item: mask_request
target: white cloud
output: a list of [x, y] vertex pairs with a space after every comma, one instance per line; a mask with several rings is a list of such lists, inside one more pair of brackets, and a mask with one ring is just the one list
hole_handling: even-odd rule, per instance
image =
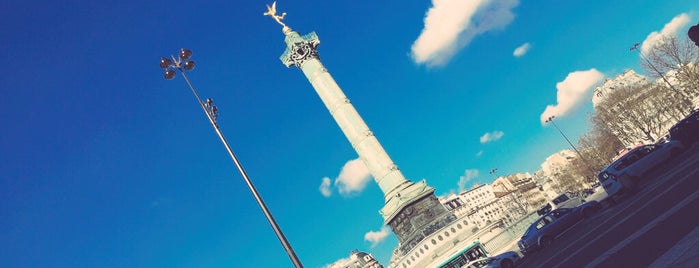
[[480, 151], [476, 153], [476, 157], [481, 157], [483, 155], [484, 151], [482, 150], [480, 150]]
[[432, 66], [441, 66], [447, 63], [456, 52], [469, 44], [475, 36], [496, 29], [502, 29], [514, 19], [512, 9], [518, 5], [518, 0], [501, 0], [497, 1], [485, 0], [432, 0], [432, 6], [426, 13], [424, 20], [424, 27], [420, 35], [411, 47], [413, 60], [417, 63]]
[[557, 105], [548, 105], [540, 118], [542, 125], [546, 122], [544, 121], [551, 116], [561, 116], [566, 114], [580, 105], [585, 100], [587, 100], [587, 93], [593, 89], [595, 85], [601, 81], [605, 76], [595, 68], [585, 71], [576, 71], [568, 74], [568, 76], [563, 81], [556, 84], [557, 92]]
[[362, 191], [370, 180], [371, 176], [368, 169], [361, 159], [357, 158], [346, 162], [334, 182], [328, 177], [324, 177], [319, 188], [320, 193], [325, 197], [331, 197], [334, 188], [337, 188], [337, 190], [342, 196], [349, 197]]
[[513, 56], [518, 57], [520, 57], [524, 55], [528, 52], [531, 47], [530, 43], [524, 43], [515, 49], [513, 53]]
[[464, 176], [460, 176], [460, 178], [458, 184], [458, 192], [460, 192], [466, 189], [466, 184], [473, 179], [478, 177], [480, 172], [476, 169], [466, 169], [465, 172]]
[[480, 143], [483, 144], [490, 142], [496, 141], [503, 137], [504, 136], [504, 132], [500, 131], [492, 131], [494, 132], [486, 133], [480, 137]]
[[327, 177], [322, 178], [322, 182], [319, 188], [319, 190], [323, 196], [328, 197], [330, 197], [332, 194], [331, 183], [331, 179]]
[[364, 234], [364, 240], [370, 242], [371, 244], [371, 248], [373, 248], [380, 243], [381, 243], [387, 238], [390, 233], [390, 229], [386, 226], [384, 226], [378, 231], [370, 231]]
[[677, 35], [678, 32], [690, 23], [691, 19], [689, 15], [685, 13], [683, 13], [675, 17], [662, 28], [660, 32], [655, 31], [650, 33], [643, 42], [641, 46], [641, 51], [645, 54], [649, 52], [651, 48], [655, 46], [662, 41], [663, 36], [672, 36]]
[[361, 159], [358, 158], [353, 160], [348, 161], [343, 167], [340, 173], [334, 183], [337, 188], [339, 193], [344, 196], [348, 196], [362, 191], [370, 180], [371, 176], [368, 169]]

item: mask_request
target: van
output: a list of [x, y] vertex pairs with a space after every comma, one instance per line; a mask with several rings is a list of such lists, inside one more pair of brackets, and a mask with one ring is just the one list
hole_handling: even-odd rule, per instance
[[570, 208], [578, 206], [583, 203], [583, 199], [570, 193], [564, 193], [554, 198], [548, 202], [537, 211], [537, 215], [543, 215], [555, 209], [560, 208]]

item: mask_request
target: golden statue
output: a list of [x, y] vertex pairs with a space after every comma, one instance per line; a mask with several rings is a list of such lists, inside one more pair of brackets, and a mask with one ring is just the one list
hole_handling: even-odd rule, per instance
[[270, 8], [270, 5], [266, 5], [267, 7], [267, 12], [266, 12], [262, 15], [272, 17], [274, 20], [285, 28], [287, 27], [282, 21], [286, 15], [286, 13], [284, 12], [280, 15], [276, 15], [276, 1], [274, 2]]

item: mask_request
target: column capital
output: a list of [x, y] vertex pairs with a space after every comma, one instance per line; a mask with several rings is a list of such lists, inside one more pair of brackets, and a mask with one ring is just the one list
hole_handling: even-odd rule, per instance
[[287, 47], [285, 51], [281, 56], [280, 59], [285, 66], [290, 67], [296, 65], [299, 69], [307, 60], [314, 59], [319, 59], [317, 47], [321, 42], [315, 32], [312, 32], [301, 37], [296, 31], [292, 31], [286, 34], [285, 41]]

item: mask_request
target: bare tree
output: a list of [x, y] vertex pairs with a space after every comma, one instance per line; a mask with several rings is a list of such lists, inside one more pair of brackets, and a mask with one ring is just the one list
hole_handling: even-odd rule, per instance
[[681, 98], [684, 104], [682, 109], [686, 110], [692, 108], [687, 106], [691, 100], [699, 95], [699, 65], [699, 48], [686, 38], [679, 39], [675, 36], [665, 36], [645, 54], [645, 61], [641, 61], [641, 65], [651, 77], [658, 79], [664, 75], [676, 86], [672, 86], [677, 90], [676, 96]]
[[579, 139], [579, 145], [588, 157], [592, 170], [601, 170], [608, 165], [611, 161], [623, 147], [622, 142], [614, 134], [607, 125], [602, 122], [591, 120], [591, 126], [585, 134]]
[[621, 149], [641, 142], [646, 143], [653, 142], [667, 134], [667, 128], [685, 116], [692, 105], [690, 101], [699, 97], [699, 48], [686, 39], [680, 39], [676, 37], [665, 37], [642, 56], [641, 65], [651, 77], [662, 82], [629, 85], [609, 92], [595, 108], [595, 113], [589, 117], [590, 127], [577, 143], [588, 160], [586, 164], [578, 158], [572, 159], [567, 168], [563, 169], [557, 176], [554, 188], [558, 191], [574, 191], [581, 186], [580, 179], [590, 177], [589, 170], [600, 170], [607, 166]]
[[660, 94], [653, 86], [653, 84], [643, 84], [618, 88], [609, 93], [601, 103], [596, 107], [598, 120], [607, 124], [608, 128], [627, 144], [633, 144], [639, 141], [651, 142], [662, 136], [662, 122], [658, 115], [662, 110], [663, 107], [659, 107], [654, 105], [653, 97]]

